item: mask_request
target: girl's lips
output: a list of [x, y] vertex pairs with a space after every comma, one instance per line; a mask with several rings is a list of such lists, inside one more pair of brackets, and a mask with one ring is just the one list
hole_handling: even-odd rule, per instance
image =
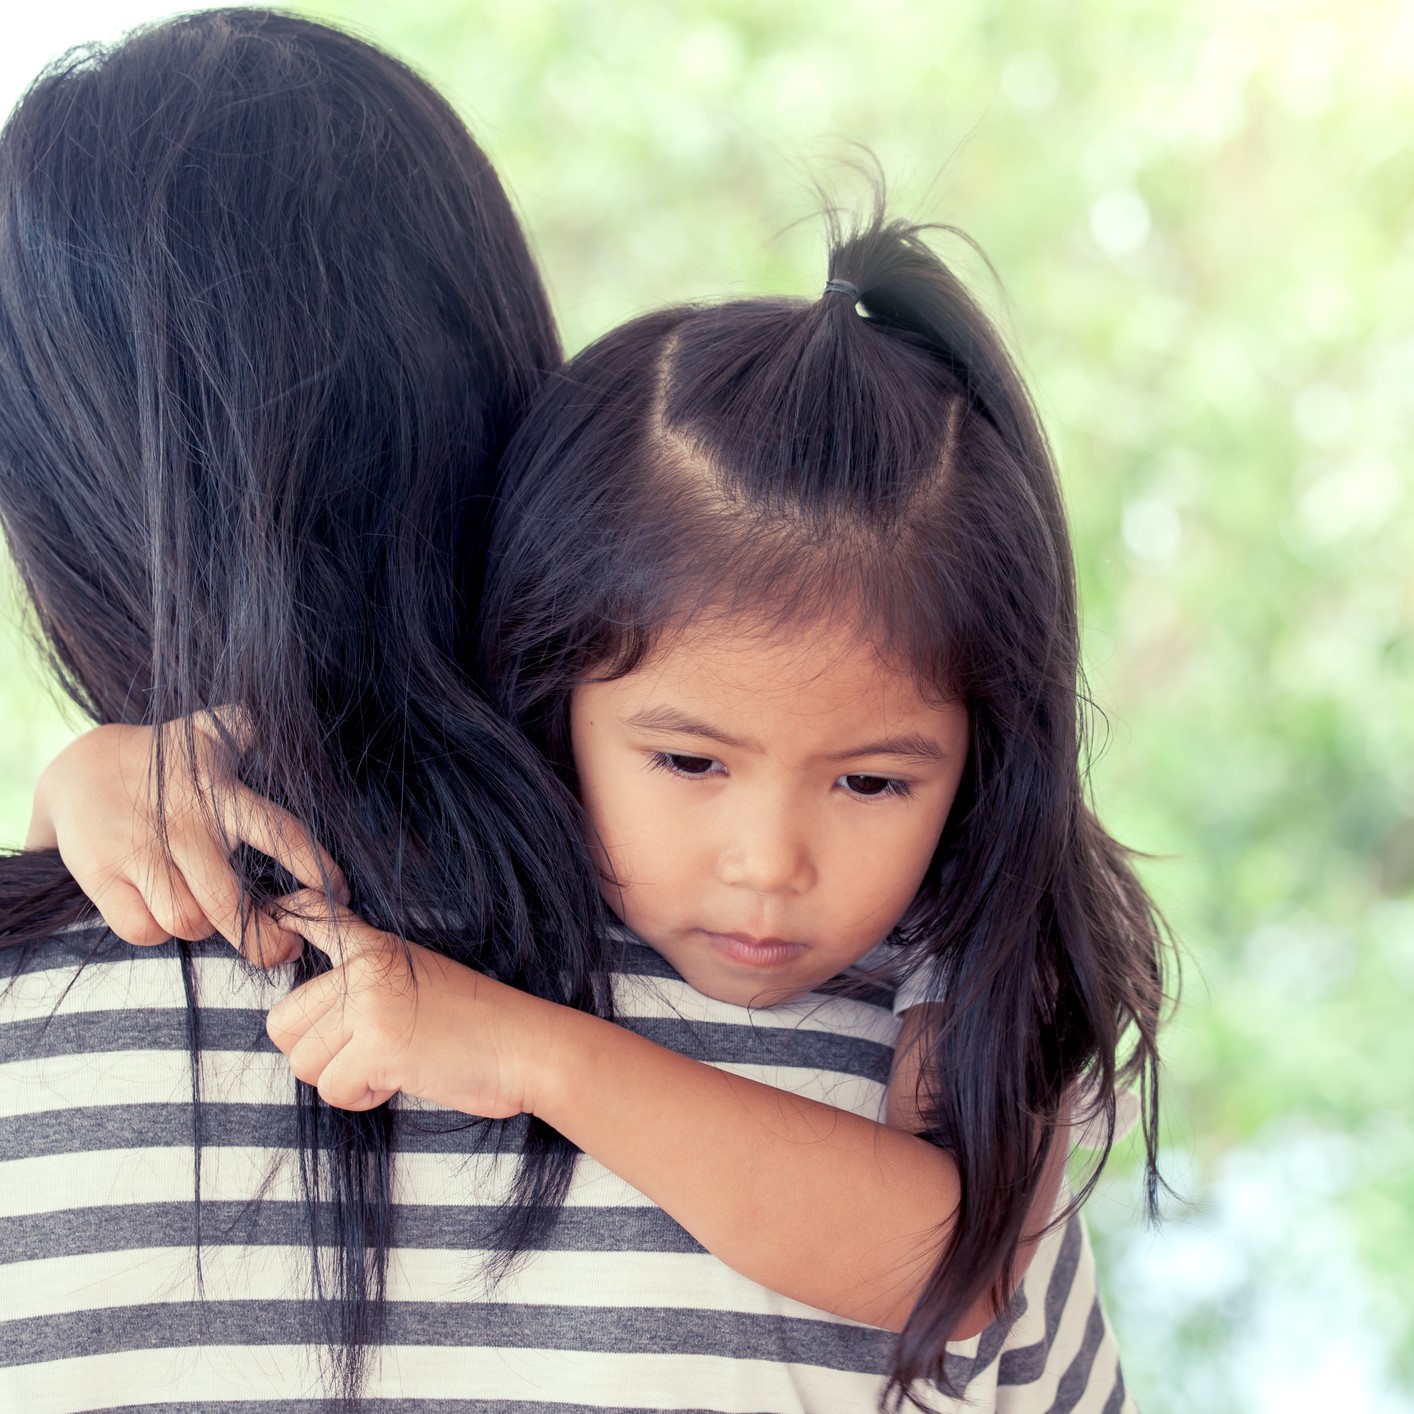
[[724, 934], [703, 930], [705, 936], [715, 951], [731, 961], [753, 967], [768, 968], [780, 966], [796, 958], [806, 950], [805, 945], [771, 938], [757, 939], [745, 934]]

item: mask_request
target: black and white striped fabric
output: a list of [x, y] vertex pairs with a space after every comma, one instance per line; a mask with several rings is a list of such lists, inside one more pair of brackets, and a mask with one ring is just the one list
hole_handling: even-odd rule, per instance
[[[22, 970], [15, 949], [0, 949], [0, 1241], [0, 1410], [39, 1414], [79, 1411], [311, 1411], [331, 1408], [309, 1262], [294, 1136], [293, 1078], [263, 1032], [265, 1012], [290, 984], [287, 976], [253, 977], [225, 947], [195, 948], [203, 1050], [200, 1280], [193, 1237], [192, 1090], [182, 978], [173, 948], [134, 950], [97, 930], [69, 932], [32, 951]], [[580, 1159], [566, 1208], [545, 1245], [498, 1285], [486, 1280], [484, 1243], [494, 1207], [508, 1191], [512, 1160], [490, 1153], [484, 1129], [429, 1106], [399, 1100], [394, 1238], [386, 1338], [364, 1384], [364, 1407], [376, 1414], [567, 1414], [571, 1411], [714, 1411], [718, 1414], [863, 1414], [877, 1405], [893, 1337], [777, 1296], [726, 1268], [638, 1192], [590, 1159]], [[616, 985], [625, 1024], [698, 1059], [876, 1118], [897, 1028], [887, 995], [814, 995], [772, 1010], [747, 1011], [696, 994], [652, 951], [639, 945]], [[934, 1396], [941, 1409], [1115, 1414], [1135, 1408], [1125, 1393], [1082, 1224], [1075, 1218], [1046, 1241], [1024, 1283], [1024, 1313], [1005, 1336], [998, 1327], [956, 1348], [971, 1373], [965, 1406]]]

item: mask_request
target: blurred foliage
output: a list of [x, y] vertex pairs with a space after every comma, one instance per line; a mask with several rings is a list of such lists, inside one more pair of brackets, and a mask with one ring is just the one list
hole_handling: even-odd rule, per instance
[[[960, 225], [982, 245], [1002, 282], [955, 236], [939, 237], [1017, 344], [1060, 454], [1077, 535], [1092, 689], [1101, 717], [1093, 787], [1104, 818], [1135, 848], [1186, 949], [1184, 1002], [1168, 1038], [1170, 1173], [1185, 1200], [1154, 1239], [1137, 1224], [1123, 1158], [1091, 1211], [1132, 1382], [1148, 1410], [1407, 1409], [1414, 1376], [1414, 1316], [1406, 1281], [1414, 1234], [1414, 631], [1413, 397], [1414, 10], [1396, 0], [1201, 0], [1164, 7], [1114, 0], [1051, 8], [966, 0], [847, 0], [827, 6], [710, 0], [688, 9], [629, 0], [504, 5], [433, 0], [399, 11], [370, 0], [304, 6], [380, 41], [428, 73], [464, 111], [511, 185], [540, 251], [571, 349], [629, 314], [666, 301], [765, 290], [813, 295], [823, 281], [816, 183], [858, 200], [858, 143], [878, 158], [897, 212]], [[8, 731], [0, 760], [0, 838], [22, 832], [30, 777], [56, 737], [52, 716], [12, 666], [2, 691]]]

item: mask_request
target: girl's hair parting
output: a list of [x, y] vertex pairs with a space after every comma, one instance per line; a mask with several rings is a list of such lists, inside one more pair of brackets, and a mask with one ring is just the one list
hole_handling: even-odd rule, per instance
[[[39, 76], [0, 134], [0, 517], [52, 665], [70, 696], [95, 723], [166, 723], [216, 705], [240, 709], [240, 778], [308, 823], [351, 880], [354, 907], [370, 920], [547, 998], [609, 1014], [597, 933], [601, 907], [572, 799], [532, 747], [488, 710], [474, 673], [474, 633], [495, 464], [541, 378], [560, 361], [557, 336], [533, 258], [491, 165], [446, 102], [401, 62], [346, 34], [287, 14], [232, 8], [183, 17], [68, 54]], [[365, 1348], [379, 1339], [390, 1216], [392, 1114], [332, 1110], [302, 1085], [299, 1136], [314, 1271], [345, 1396], [357, 1391]], [[0, 942], [35, 943], [84, 913], [83, 900], [52, 851], [0, 860]], [[506, 1146], [524, 1155], [501, 1241], [509, 1252], [531, 1245], [563, 1196], [575, 1155], [561, 1136], [536, 1122]], [[181, 944], [195, 1076], [201, 1024], [188, 948]], [[281, 886], [247, 857], [246, 906]], [[307, 949], [300, 978], [328, 964]]]
[[898, 1344], [890, 1396], [903, 1399], [920, 1378], [950, 1384], [943, 1345], [972, 1305], [989, 1294], [1000, 1308], [1028, 1209], [1077, 1095], [1103, 1116], [1113, 1140], [1115, 1082], [1143, 1086], [1149, 1201], [1155, 1200], [1159, 1029], [1167, 935], [1124, 850], [1104, 831], [1087, 805], [1075, 579], [1066, 520], [1052, 457], [1025, 388], [995, 329], [915, 225], [884, 218], [881, 202], [868, 222], [833, 241], [825, 293], [814, 301], [763, 298], [652, 313], [609, 333], [552, 376], [511, 447], [494, 535], [482, 639], [501, 704], [572, 783], [567, 707], [575, 683], [631, 672], [665, 635], [696, 615], [741, 616], [748, 627], [845, 615], [885, 658], [911, 666], [924, 690], [968, 707], [971, 759], [923, 887], [895, 936], [903, 956], [937, 974], [939, 998], [918, 1094], [927, 1137], [956, 1154], [963, 1190], [955, 1227]]

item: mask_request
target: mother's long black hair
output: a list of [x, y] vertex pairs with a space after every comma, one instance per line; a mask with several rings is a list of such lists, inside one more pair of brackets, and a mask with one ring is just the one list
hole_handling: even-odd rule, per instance
[[1163, 998], [1164, 930], [1122, 850], [1101, 827], [1085, 801], [1076, 592], [1066, 519], [1052, 459], [1026, 391], [995, 330], [915, 227], [876, 217], [833, 247], [826, 294], [813, 303], [768, 298], [649, 314], [609, 334], [553, 375], [512, 446], [493, 543], [484, 630], [501, 704], [573, 782], [566, 709], [575, 682], [630, 672], [663, 633], [702, 609], [790, 619], [846, 614], [886, 657], [910, 665], [927, 691], [966, 703], [971, 718], [971, 759], [926, 880], [896, 939], [942, 983], [919, 1090], [927, 1137], [955, 1153], [962, 1183], [956, 1226], [897, 1346], [893, 1394], [926, 1377], [945, 1383], [944, 1343], [981, 1296], [1005, 1300], [1005, 1280], [1072, 1097], [1088, 1093], [1113, 1134], [1115, 1079], [1143, 1084], [1150, 1197], [1155, 1177], [1158, 1025]]
[[[249, 732], [242, 777], [309, 823], [351, 880], [354, 906], [372, 921], [546, 997], [604, 1012], [608, 1003], [593, 936], [599, 903], [569, 796], [527, 743], [489, 711], [469, 670], [493, 467], [539, 380], [560, 361], [557, 337], [536, 268], [495, 172], [445, 101], [401, 63], [350, 36], [291, 16], [237, 8], [186, 17], [67, 55], [38, 78], [0, 134], [0, 517], [54, 668], [69, 694], [95, 723], [163, 723], [220, 703], [240, 706]], [[330, 1110], [302, 1086], [301, 1137], [312, 1247], [334, 1255], [333, 1332], [347, 1392], [357, 1387], [361, 1351], [378, 1337], [391, 1196], [389, 1113]], [[82, 914], [85, 904], [53, 852], [0, 859], [0, 941], [23, 946]], [[574, 1157], [566, 1141], [532, 1123], [505, 1242], [525, 1245], [562, 1195]]]

